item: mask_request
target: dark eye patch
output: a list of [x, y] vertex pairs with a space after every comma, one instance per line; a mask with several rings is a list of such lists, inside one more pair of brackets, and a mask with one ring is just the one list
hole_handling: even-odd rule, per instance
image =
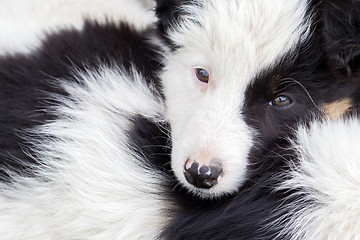
[[[270, 143], [274, 140], [286, 135], [290, 134], [291, 128], [299, 122], [305, 122], [308, 116], [312, 116], [317, 110], [311, 97], [313, 93], [311, 86], [316, 85], [320, 78], [315, 78], [313, 71], [306, 68], [303, 69], [298, 66], [288, 67], [289, 61], [284, 61], [283, 65], [279, 65], [275, 68], [266, 70], [258, 75], [249, 86], [245, 94], [245, 103], [242, 108], [242, 112], [245, 120], [250, 126], [258, 131], [259, 140], [263, 144], [266, 142]], [[314, 65], [307, 65], [306, 67], [310, 66]]]

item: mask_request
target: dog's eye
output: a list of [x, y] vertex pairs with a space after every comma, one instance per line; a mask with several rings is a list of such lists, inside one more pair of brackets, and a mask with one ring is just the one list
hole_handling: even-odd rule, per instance
[[270, 100], [269, 105], [279, 107], [286, 107], [292, 104], [292, 100], [287, 96], [283, 95], [282, 95], [275, 97], [271, 102]]
[[196, 76], [198, 80], [204, 83], [208, 83], [209, 79], [209, 73], [204, 69], [200, 68], [196, 68], [195, 70], [196, 72]]

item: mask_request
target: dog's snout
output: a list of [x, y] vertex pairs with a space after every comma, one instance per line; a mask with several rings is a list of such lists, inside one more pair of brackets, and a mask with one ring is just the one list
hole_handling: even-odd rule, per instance
[[218, 183], [219, 176], [220, 176], [222, 172], [222, 168], [220, 166], [214, 165], [200, 165], [198, 162], [187, 159], [184, 166], [184, 175], [187, 181], [191, 184], [199, 188], [203, 188], [208, 189], [214, 186]]

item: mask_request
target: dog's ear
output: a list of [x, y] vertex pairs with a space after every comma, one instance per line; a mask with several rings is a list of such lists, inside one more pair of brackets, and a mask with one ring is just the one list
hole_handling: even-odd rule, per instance
[[322, 29], [324, 38], [325, 46], [324, 45], [328, 58], [328, 63], [330, 67], [347, 75], [351, 75], [355, 72], [360, 72], [360, 0], [333, 0], [331, 1], [325, 1], [322, 9], [323, 13], [323, 29]]

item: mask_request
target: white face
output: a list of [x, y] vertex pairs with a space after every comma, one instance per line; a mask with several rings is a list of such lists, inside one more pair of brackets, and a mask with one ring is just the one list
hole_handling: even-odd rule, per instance
[[[307, 28], [309, 23], [306, 19], [306, 1], [296, 0], [292, 1], [284, 0], [213, 0], [204, 2], [202, 7], [187, 7], [188, 16], [184, 16], [183, 21], [169, 33], [170, 38], [179, 48], [169, 54], [166, 67], [162, 77], [167, 108], [167, 117], [171, 125], [173, 146], [172, 157], [172, 168], [179, 181], [191, 191], [201, 197], [218, 197], [224, 194], [235, 192], [246, 179], [246, 170], [248, 162], [248, 155], [254, 143], [257, 131], [246, 124], [242, 111], [246, 99], [244, 94], [259, 72], [272, 66], [283, 56], [289, 53], [300, 42], [307, 37]], [[185, 169], [189, 169], [194, 161], [200, 166], [214, 166], [221, 170], [220, 176], [216, 179], [217, 183], [209, 188], [200, 187], [189, 183], [184, 174]]]

